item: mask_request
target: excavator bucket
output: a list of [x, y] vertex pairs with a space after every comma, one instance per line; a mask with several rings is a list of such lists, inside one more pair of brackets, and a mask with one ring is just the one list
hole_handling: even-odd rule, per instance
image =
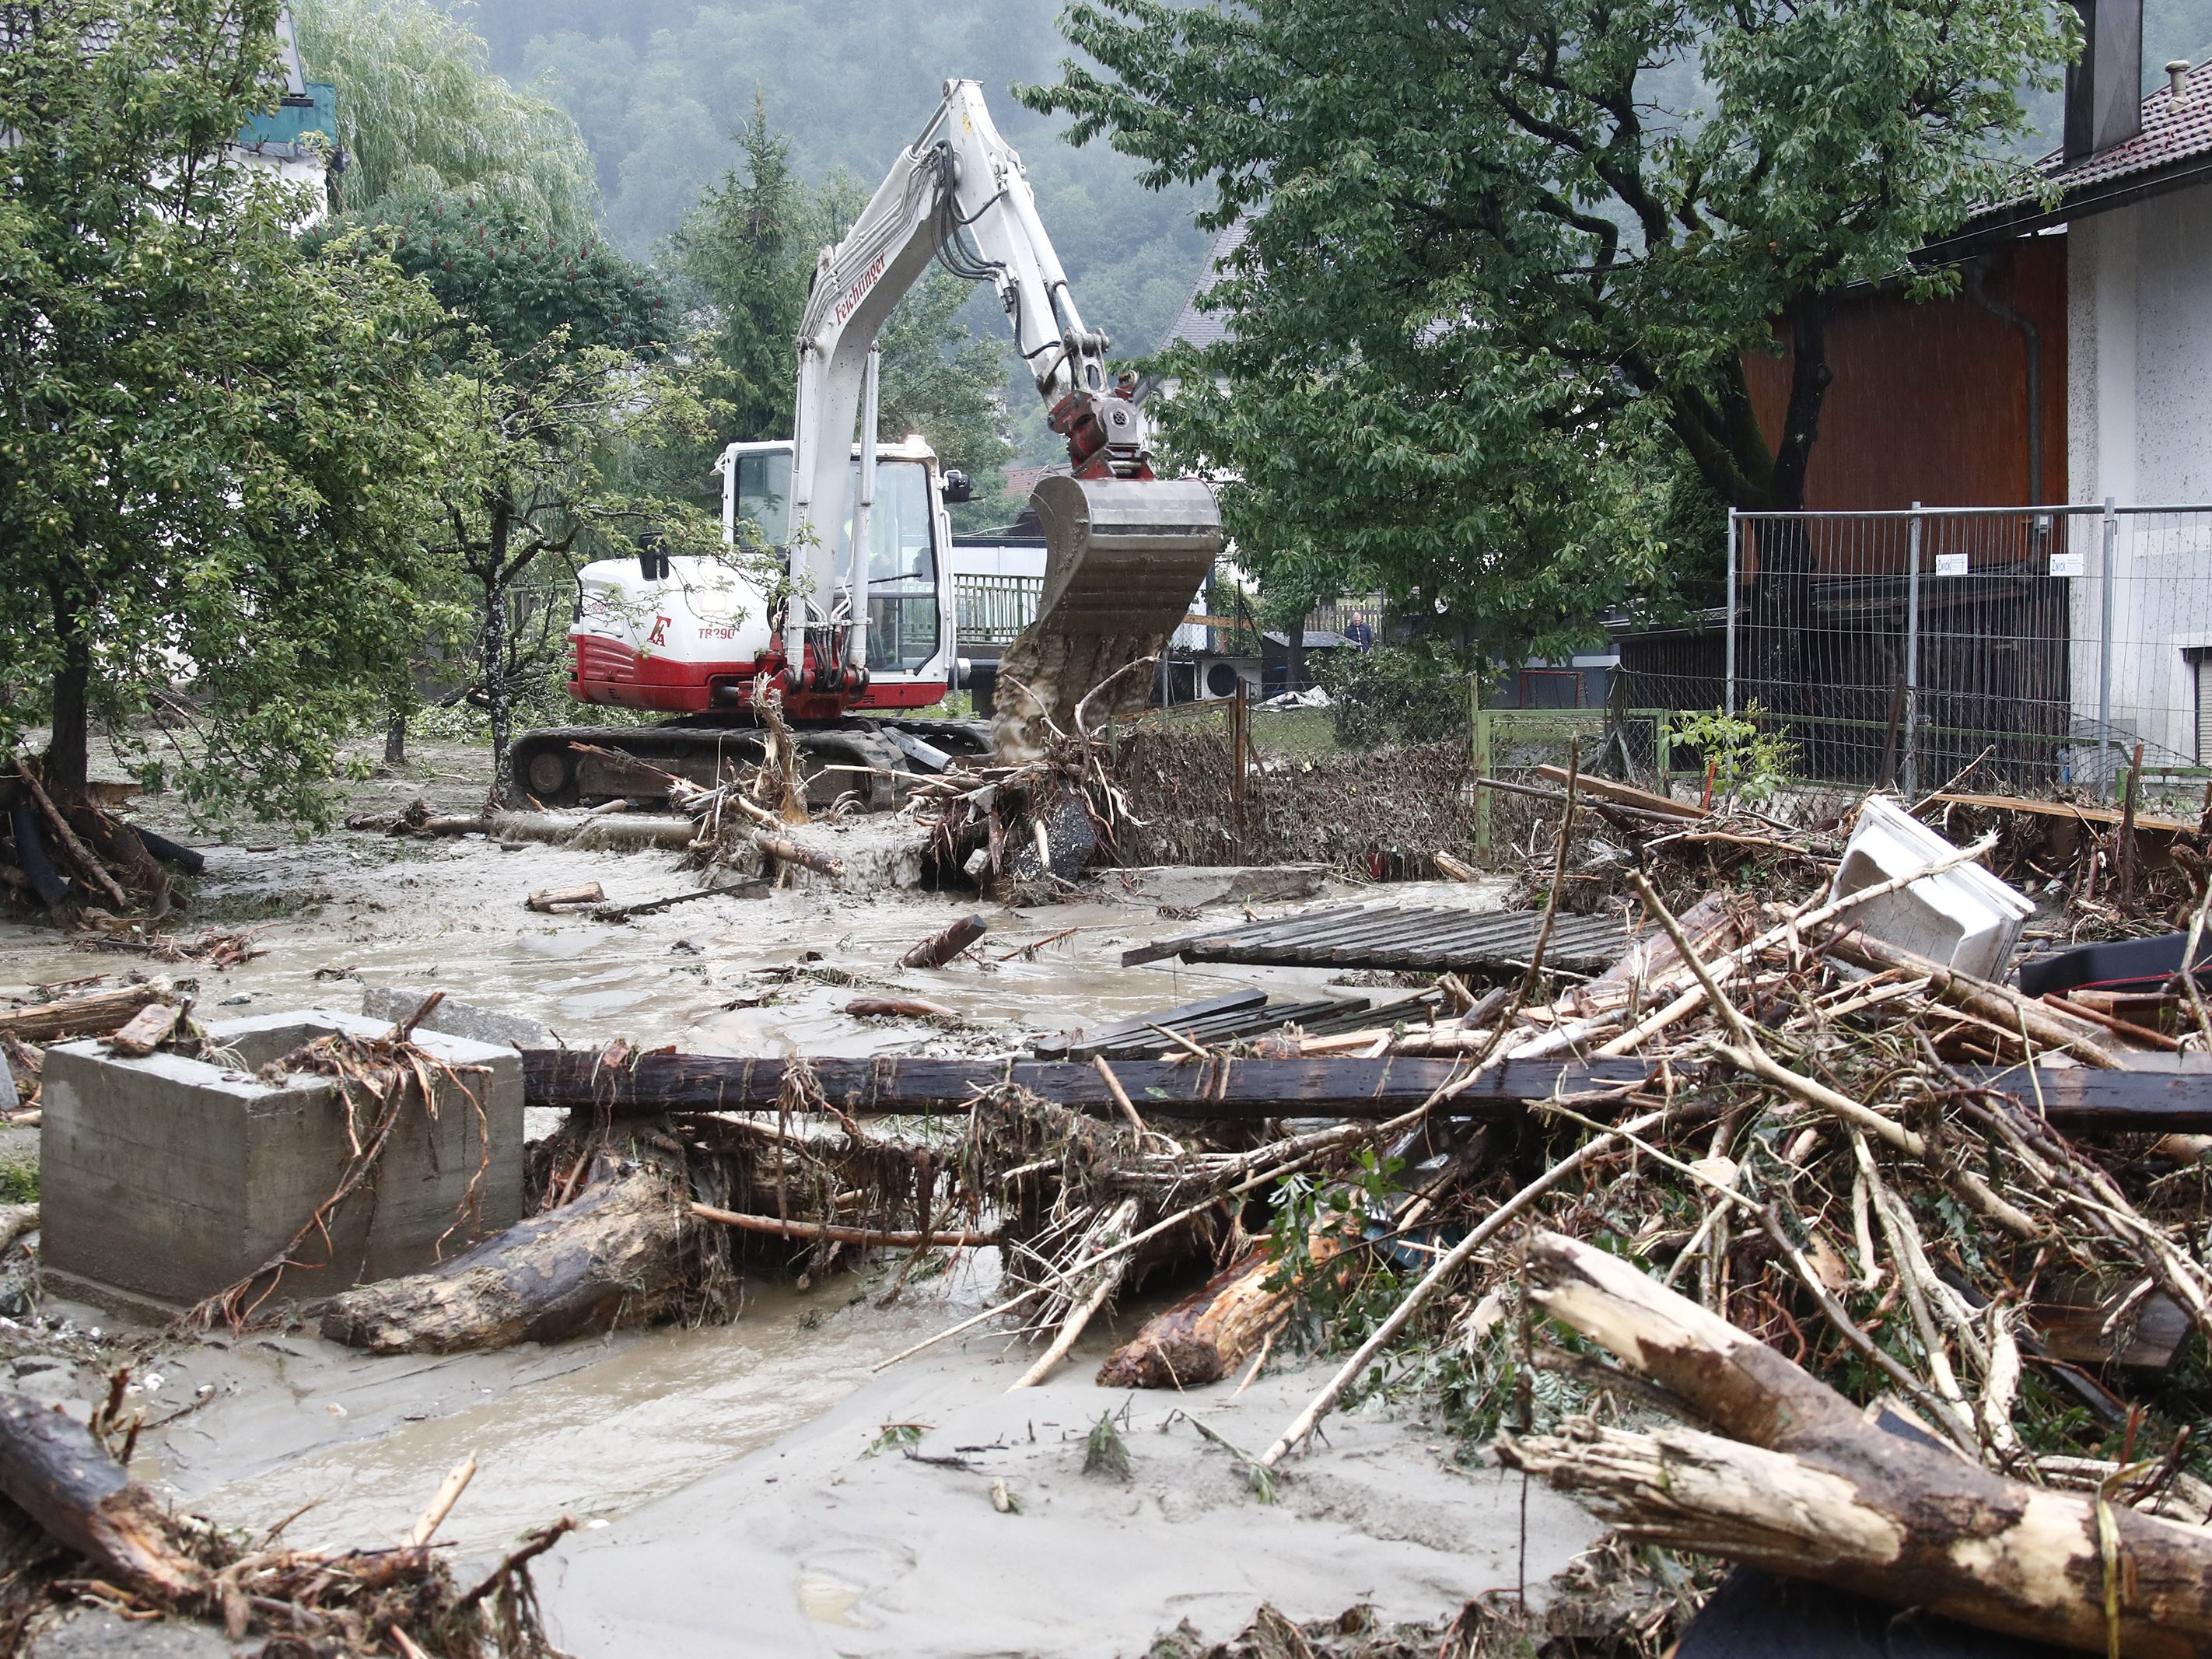
[[1041, 480], [1030, 499], [1046, 537], [1047, 557], [1044, 585], [1036, 617], [1007, 649], [1000, 665], [992, 740], [999, 760], [1015, 764], [1041, 754], [1050, 727], [1075, 735], [1080, 704], [1082, 727], [1095, 732], [1109, 720], [1133, 714], [1148, 702], [1152, 678], [1130, 665], [1164, 650], [1223, 544], [1219, 511], [1211, 487], [1194, 480], [1087, 480], [1054, 475]]

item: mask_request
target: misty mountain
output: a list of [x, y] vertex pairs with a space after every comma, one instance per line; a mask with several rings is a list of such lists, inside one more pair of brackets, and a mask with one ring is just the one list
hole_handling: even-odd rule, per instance
[[[789, 137], [799, 173], [815, 183], [842, 169], [871, 191], [934, 107], [949, 76], [980, 80], [1001, 130], [1023, 154], [1047, 227], [1068, 270], [1087, 321], [1114, 337], [1117, 355], [1142, 356], [1155, 346], [1200, 269], [1208, 240], [1190, 223], [1201, 198], [1193, 191], [1146, 191], [1135, 183], [1136, 163], [1098, 143], [1078, 150], [1014, 100], [1011, 83], [1051, 79], [1069, 49], [1055, 27], [1055, 0], [946, 0], [926, 9], [896, 0], [481, 0], [465, 13], [489, 41], [495, 67], [518, 83], [535, 85], [575, 117], [595, 161], [609, 232], [634, 256], [646, 257], [738, 158], [732, 135], [749, 118], [757, 89], [774, 127]], [[995, 325], [986, 300], [971, 307], [979, 331]]]

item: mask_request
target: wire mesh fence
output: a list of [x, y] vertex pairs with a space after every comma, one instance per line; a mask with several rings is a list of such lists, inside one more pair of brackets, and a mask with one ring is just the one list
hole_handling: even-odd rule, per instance
[[[2203, 718], [2212, 640], [2212, 507], [2106, 507], [1732, 514], [1721, 705], [1787, 733], [1805, 777], [1844, 783], [1929, 789], [1962, 772], [2011, 789], [2044, 791], [2070, 784], [2113, 794], [2136, 761], [2155, 788], [2212, 775], [2212, 721]], [[1685, 629], [1684, 661], [1709, 661], [1709, 635]]]

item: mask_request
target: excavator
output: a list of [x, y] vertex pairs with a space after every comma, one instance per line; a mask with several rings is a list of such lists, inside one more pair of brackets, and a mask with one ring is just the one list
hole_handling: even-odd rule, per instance
[[[871, 809], [892, 805], [900, 774], [941, 770], [957, 757], [1031, 759], [1051, 737], [1129, 713], [1147, 700], [1151, 680], [1133, 666], [1164, 648], [1222, 545], [1218, 507], [1207, 484], [1155, 476], [1132, 376], [1109, 374], [1106, 336], [1085, 325], [1018, 156], [994, 126], [977, 82], [951, 80], [935, 112], [841, 241], [820, 254], [800, 329], [793, 434], [788, 441], [731, 443], [718, 459], [726, 557], [688, 556], [642, 544], [637, 557], [594, 562], [579, 572], [569, 691], [577, 702], [668, 713], [656, 726], [573, 727], [527, 732], [515, 744], [516, 778], [541, 804], [566, 805], [653, 793], [624, 755], [704, 784], [763, 759], [774, 712], [792, 732], [811, 804], [851, 793]], [[1069, 473], [1043, 477], [1030, 501], [1046, 538], [1046, 577], [1036, 617], [1000, 660], [992, 725], [917, 717], [970, 678], [958, 653], [947, 505], [968, 499], [968, 483], [917, 434], [887, 445], [878, 437], [878, 337], [895, 305], [934, 261], [959, 277], [992, 283], [1055, 431], [1067, 444]]]

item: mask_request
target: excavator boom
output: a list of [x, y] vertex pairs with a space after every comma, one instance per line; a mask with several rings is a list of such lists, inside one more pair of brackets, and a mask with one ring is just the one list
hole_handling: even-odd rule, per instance
[[830, 532], [865, 523], [875, 431], [863, 420], [858, 475], [848, 459], [854, 419], [872, 389], [872, 350], [892, 308], [933, 259], [960, 276], [992, 283], [1055, 430], [1067, 441], [1072, 473], [1043, 479], [1032, 500], [1047, 537], [1047, 576], [1038, 615], [1002, 660], [993, 745], [1004, 758], [1035, 754], [1052, 727], [1072, 732], [1079, 703], [1111, 674], [1121, 677], [1085, 710], [1087, 720], [1143, 703], [1150, 683], [1129, 665], [1163, 649], [1222, 545], [1218, 504], [1204, 483], [1154, 477], [1144, 414], [1133, 400], [1133, 376], [1109, 377], [1106, 337], [1085, 326], [1042, 222], [1018, 156], [995, 130], [976, 82], [948, 81], [943, 102], [841, 242], [822, 252], [800, 334], [789, 561], [794, 595], [785, 614], [784, 657], [791, 665], [812, 664], [812, 690], [852, 686], [866, 659], [866, 562], [836, 570], [829, 549], [865, 541]]

